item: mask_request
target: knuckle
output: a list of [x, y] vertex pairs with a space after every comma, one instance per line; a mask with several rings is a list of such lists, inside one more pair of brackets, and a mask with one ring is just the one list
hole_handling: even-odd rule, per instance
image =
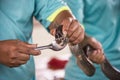
[[84, 40], [84, 35], [80, 35], [82, 36], [78, 37], [80, 41], [80, 42]]
[[27, 55], [26, 60], [29, 60], [30, 58], [30, 56], [28, 56]]
[[32, 51], [28, 48], [26, 48], [26, 52], [29, 53]]
[[79, 24], [78, 20], [74, 20], [71, 22], [75, 25], [78, 25]]
[[17, 54], [13, 53], [12, 52], [9, 56], [10, 59], [14, 59], [17, 58]]
[[70, 39], [70, 41], [72, 41], [76, 40], [77, 36], [72, 36]]
[[74, 41], [75, 44], [78, 43], [82, 42], [83, 38], [79, 37]]
[[14, 59], [10, 59], [9, 62], [10, 65], [14, 65], [15, 64], [15, 60]]
[[73, 28], [69, 28], [68, 32], [69, 34], [74, 32]]
[[15, 42], [16, 45], [20, 45], [21, 43], [21, 41], [17, 39]]
[[14, 46], [12, 47], [8, 50], [8, 55], [9, 57], [13, 57], [17, 55], [16, 54], [15, 52], [17, 51], [17, 47]]
[[16, 45], [19, 46], [23, 46], [27, 44], [27, 42], [24, 42], [20, 40], [16, 40]]

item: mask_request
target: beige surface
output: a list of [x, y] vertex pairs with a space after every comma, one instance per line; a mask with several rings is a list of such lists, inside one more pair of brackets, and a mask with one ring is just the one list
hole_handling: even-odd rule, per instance
[[[48, 69], [47, 67], [47, 63], [52, 57], [56, 57], [63, 60], [68, 60], [71, 54], [70, 53], [68, 46], [63, 49], [64, 50], [58, 51], [53, 51], [48, 49], [46, 50], [42, 50], [41, 52], [42, 54], [38, 56], [35, 56], [36, 73], [36, 76], [37, 80], [54, 80], [54, 77], [64, 77], [64, 70], [60, 70], [54, 71]], [[49, 34], [48, 33], [42, 26], [37, 23], [36, 22], [34, 27], [33, 34], [33, 42], [38, 44], [40, 46], [46, 45], [51, 43], [54, 39], [54, 37]]]

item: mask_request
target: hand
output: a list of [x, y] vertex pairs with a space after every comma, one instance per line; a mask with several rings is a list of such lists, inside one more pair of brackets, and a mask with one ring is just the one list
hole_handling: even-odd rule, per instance
[[95, 38], [91, 37], [87, 37], [86, 42], [94, 48], [94, 50], [90, 51], [88, 55], [88, 58], [93, 62], [98, 64], [102, 63], [105, 59], [105, 57], [103, 53], [102, 46], [100, 43], [101, 42], [98, 42]]
[[[84, 38], [84, 30], [78, 21], [74, 19], [70, 18], [65, 18], [67, 19], [64, 19], [60, 25], [63, 25], [63, 32], [66, 36], [67, 35], [68, 38], [70, 43], [73, 44], [77, 44], [81, 42]], [[54, 35], [55, 35], [55, 28], [52, 28], [50, 31], [51, 34]]]
[[63, 27], [63, 32], [66, 33], [67, 33], [67, 37], [69, 38], [70, 43], [74, 44], [78, 44], [78, 43], [82, 42], [82, 41], [84, 38], [84, 30], [78, 21], [74, 19], [70, 18], [65, 18], [67, 19], [64, 19], [62, 23]]
[[55, 18], [49, 26], [50, 33], [53, 35], [55, 35], [55, 31], [56, 25], [63, 25], [63, 33], [66, 34], [71, 44], [77, 44], [81, 42], [84, 38], [84, 30], [78, 21], [76, 20], [75, 19], [74, 15], [72, 14], [71, 13], [69, 10], [63, 10], [65, 11], [61, 11]]
[[30, 44], [23, 42], [19, 40], [6, 40], [4, 41], [0, 41], [0, 64], [3, 64], [9, 67], [16, 67], [21, 65], [27, 63], [28, 59], [29, 61], [30, 55], [39, 55], [40, 53], [40, 51], [36, 50], [33, 49], [36, 48], [36, 44]]

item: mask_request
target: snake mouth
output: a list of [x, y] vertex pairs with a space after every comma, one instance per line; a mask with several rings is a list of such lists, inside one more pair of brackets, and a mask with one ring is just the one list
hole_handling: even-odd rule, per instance
[[68, 42], [68, 39], [66, 37], [65, 39], [60, 41], [59, 43], [55, 41], [52, 42], [53, 45], [51, 49], [54, 49], [56, 51], [63, 50], [61, 49], [65, 48]]
[[37, 47], [35, 50], [40, 50], [47, 49], [51, 49], [55, 51], [57, 51], [61, 50], [66, 47], [66, 46], [68, 42], [68, 38], [63, 34], [62, 30], [63, 26], [61, 25], [59, 25], [56, 29], [55, 39], [51, 44], [44, 46]]
[[64, 48], [67, 44], [69, 40], [68, 39], [66, 36], [66, 34], [63, 34], [63, 30], [62, 32], [63, 28], [63, 25], [59, 25], [56, 29], [55, 40], [53, 44], [54, 45], [53, 48], [54, 49], [57, 51], [58, 51]]

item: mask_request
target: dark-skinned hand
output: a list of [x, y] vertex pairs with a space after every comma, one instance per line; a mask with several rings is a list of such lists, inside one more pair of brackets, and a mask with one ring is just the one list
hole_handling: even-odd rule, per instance
[[86, 42], [94, 48], [94, 50], [90, 51], [88, 55], [88, 58], [93, 62], [98, 64], [102, 63], [105, 59], [105, 55], [104, 55], [101, 43], [94, 38], [92, 37], [87, 37]]
[[5, 41], [0, 41], [0, 64], [7, 65], [5, 66], [12, 67], [16, 67], [21, 65], [27, 63], [27, 62], [30, 58], [30, 55], [37, 55], [41, 54], [41, 52], [37, 50], [33, 49], [36, 48], [37, 45], [35, 44], [29, 44], [25, 42], [23, 42], [19, 40], [3, 40]]
[[[73, 44], [77, 44], [81, 42], [84, 38], [84, 30], [78, 21], [74, 19], [70, 18], [65, 18], [60, 25], [63, 25], [63, 32], [66, 36], [67, 35], [68, 38], [70, 43]], [[55, 28], [54, 28], [50, 30], [50, 33], [53, 35], [55, 35]]]

